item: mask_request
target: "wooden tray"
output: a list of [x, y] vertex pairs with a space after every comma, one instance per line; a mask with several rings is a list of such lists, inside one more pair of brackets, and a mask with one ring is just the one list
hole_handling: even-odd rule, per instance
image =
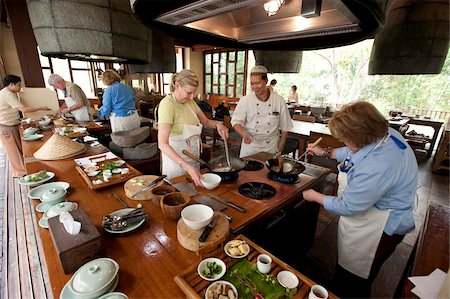
[[[94, 190], [99, 189], [120, 183], [125, 182], [130, 179], [141, 174], [138, 171], [126, 163], [121, 168], [128, 168], [130, 173], [124, 174], [114, 174], [110, 179], [109, 177], [109, 182], [105, 182], [101, 184], [93, 184], [93, 181], [99, 179], [96, 176], [92, 177], [88, 176], [86, 172], [79, 166], [77, 164], [76, 169], [77, 171], [86, 183], [88, 185], [89, 189]], [[115, 159], [105, 160], [98, 163], [112, 162], [110, 161], [122, 160], [119, 158]]]
[[[294, 298], [308, 298], [311, 286], [316, 283], [277, 258], [266, 251], [254, 243], [243, 235], [239, 235], [234, 239], [240, 239], [245, 241], [250, 247], [250, 253], [245, 258], [252, 263], [256, 263], [257, 256], [262, 253], [268, 254], [272, 259], [272, 268], [270, 272], [275, 278], [279, 272], [283, 270], [288, 270], [295, 274], [299, 280], [299, 284]], [[198, 264], [194, 264], [183, 272], [174, 278], [175, 282], [186, 295], [186, 298], [197, 298], [195, 299], [205, 298], [206, 289], [212, 282], [204, 280], [198, 275], [197, 270]], [[216, 257], [224, 261], [228, 270], [241, 260], [232, 258], [226, 255], [222, 247], [219, 249], [211, 253]], [[333, 299], [337, 297], [329, 291], [329, 298]]]

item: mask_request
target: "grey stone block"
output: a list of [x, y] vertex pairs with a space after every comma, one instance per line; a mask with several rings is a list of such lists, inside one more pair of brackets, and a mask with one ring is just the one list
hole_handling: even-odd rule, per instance
[[133, 160], [139, 160], [146, 159], [150, 158], [155, 155], [158, 151], [157, 143], [143, 143], [133, 148], [123, 148], [123, 157], [124, 159]]

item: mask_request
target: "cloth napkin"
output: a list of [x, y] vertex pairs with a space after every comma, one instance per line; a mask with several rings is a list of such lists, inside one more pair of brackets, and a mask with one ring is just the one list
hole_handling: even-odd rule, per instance
[[437, 267], [430, 275], [426, 276], [415, 276], [407, 278], [416, 286], [410, 291], [420, 298], [427, 299], [431, 299], [438, 298], [438, 294], [445, 280], [447, 273], [446, 273]]

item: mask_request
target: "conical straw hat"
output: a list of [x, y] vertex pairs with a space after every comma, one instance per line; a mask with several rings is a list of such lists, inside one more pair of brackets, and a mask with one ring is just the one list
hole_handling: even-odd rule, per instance
[[86, 150], [86, 146], [71, 139], [67, 137], [55, 134], [46, 141], [41, 148], [34, 153], [34, 157], [41, 160], [57, 160], [69, 158], [78, 155]]

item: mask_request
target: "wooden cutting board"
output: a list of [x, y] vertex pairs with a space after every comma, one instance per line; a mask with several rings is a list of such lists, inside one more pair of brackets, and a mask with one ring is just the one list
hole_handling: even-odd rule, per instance
[[[152, 188], [132, 198], [131, 197], [147, 185], [153, 181], [158, 178], [158, 176], [152, 175], [144, 175], [140, 176], [137, 176], [127, 181], [124, 185], [125, 195], [129, 198], [133, 200], [151, 200], [154, 196], [152, 192]], [[165, 182], [161, 181], [154, 186], [155, 187], [160, 186]]]
[[215, 210], [214, 215], [218, 215], [220, 216], [215, 227], [213, 228], [205, 242], [199, 242], [199, 238], [204, 230], [204, 228], [198, 230], [194, 230], [188, 227], [184, 222], [182, 218], [180, 218], [177, 224], [177, 238], [181, 246], [188, 250], [196, 252], [204, 248], [213, 248], [225, 240], [229, 233], [229, 222], [223, 213], [216, 211]]

